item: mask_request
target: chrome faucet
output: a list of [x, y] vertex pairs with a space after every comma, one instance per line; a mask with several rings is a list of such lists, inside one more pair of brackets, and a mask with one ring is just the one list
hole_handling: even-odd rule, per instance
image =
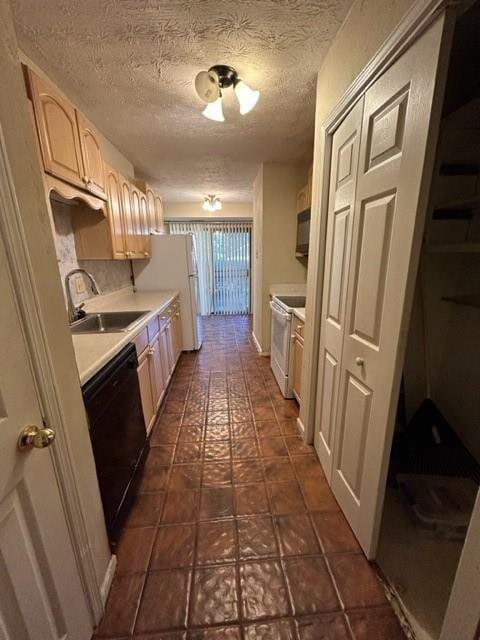
[[94, 295], [100, 295], [100, 291], [93, 275], [84, 269], [77, 268], [70, 271], [65, 277], [65, 288], [67, 301], [68, 317], [69, 322], [72, 323], [82, 317], [81, 310], [84, 304], [76, 306], [73, 302], [70, 286], [71, 277], [76, 274], [82, 274], [86, 276], [90, 282], [91, 290]]

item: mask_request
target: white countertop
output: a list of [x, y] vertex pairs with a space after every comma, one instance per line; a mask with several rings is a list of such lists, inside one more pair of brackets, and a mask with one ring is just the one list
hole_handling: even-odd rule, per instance
[[295, 316], [304, 322], [305, 322], [305, 308], [293, 308], [293, 312], [294, 316]]
[[74, 350], [80, 379], [82, 385], [90, 379], [145, 327], [151, 319], [169, 305], [178, 294], [175, 290], [135, 292], [130, 288], [109, 294], [92, 298], [85, 302], [85, 311], [92, 313], [103, 311], [150, 311], [135, 326], [131, 331], [114, 333], [96, 334], [72, 334]]

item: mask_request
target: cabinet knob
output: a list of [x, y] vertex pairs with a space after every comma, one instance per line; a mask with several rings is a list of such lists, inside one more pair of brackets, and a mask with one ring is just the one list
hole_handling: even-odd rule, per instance
[[82, 181], [86, 184], [88, 184], [89, 180], [87, 176], [86, 175], [82, 177]]
[[363, 366], [364, 364], [364, 359], [361, 357], [356, 357], [355, 360], [356, 365], [359, 366]]

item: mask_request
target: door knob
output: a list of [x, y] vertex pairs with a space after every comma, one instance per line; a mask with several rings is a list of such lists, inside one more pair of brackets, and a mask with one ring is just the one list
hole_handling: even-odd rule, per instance
[[361, 366], [365, 365], [364, 364], [364, 359], [361, 357], [356, 357], [355, 360], [356, 365]]
[[18, 447], [20, 451], [25, 451], [34, 448], [45, 448], [51, 445], [55, 439], [56, 435], [53, 429], [46, 427], [40, 428], [34, 425], [29, 425], [21, 431], [18, 440]]

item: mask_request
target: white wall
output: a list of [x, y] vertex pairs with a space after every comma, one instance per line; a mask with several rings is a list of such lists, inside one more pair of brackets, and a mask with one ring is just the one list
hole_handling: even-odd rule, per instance
[[202, 202], [164, 202], [164, 215], [167, 220], [176, 218], [193, 219], [197, 218], [206, 219], [226, 219], [230, 218], [251, 220], [253, 216], [253, 202], [224, 202], [222, 210], [214, 212], [209, 212], [202, 209]]

